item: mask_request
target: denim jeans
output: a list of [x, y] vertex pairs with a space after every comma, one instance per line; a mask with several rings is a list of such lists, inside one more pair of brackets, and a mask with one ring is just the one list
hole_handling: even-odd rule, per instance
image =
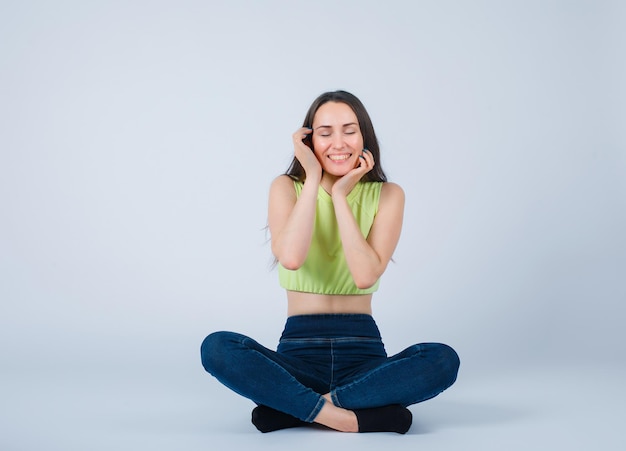
[[206, 337], [201, 347], [202, 362], [205, 369], [227, 387], [258, 404], [267, 406], [292, 415], [306, 422], [312, 422], [324, 404], [323, 394], [329, 393], [334, 405], [348, 409], [370, 408], [393, 404], [410, 405], [432, 398], [453, 384], [458, 373], [459, 359], [455, 351], [447, 345], [435, 343], [416, 344], [391, 357], [387, 356], [377, 325], [369, 314], [322, 314], [293, 316], [288, 318], [276, 352], [272, 351], [246, 336], [232, 332], [216, 332]]

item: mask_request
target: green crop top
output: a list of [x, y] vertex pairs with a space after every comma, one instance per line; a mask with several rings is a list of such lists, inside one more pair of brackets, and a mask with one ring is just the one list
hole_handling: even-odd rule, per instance
[[[280, 286], [288, 290], [320, 294], [339, 295], [367, 294], [375, 292], [379, 285], [379, 279], [372, 287], [365, 289], [359, 289], [355, 284], [348, 267], [344, 254], [331, 196], [320, 186], [318, 192], [316, 212], [312, 241], [307, 257], [303, 265], [296, 270], [287, 270], [280, 263], [278, 269]], [[348, 195], [347, 200], [359, 227], [364, 237], [368, 235], [378, 210], [382, 182], [359, 182]], [[296, 193], [299, 197], [303, 186], [303, 182], [294, 182]]]

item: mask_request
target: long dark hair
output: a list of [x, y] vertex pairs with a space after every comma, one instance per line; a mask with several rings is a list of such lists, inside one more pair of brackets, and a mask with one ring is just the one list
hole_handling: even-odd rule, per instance
[[[354, 95], [345, 91], [337, 90], [339, 91], [327, 92], [322, 94], [313, 102], [308, 111], [303, 122], [303, 127], [312, 127], [314, 117], [318, 109], [324, 104], [328, 102], [339, 102], [348, 105], [354, 112], [357, 118], [364, 143], [364, 147], [372, 154], [375, 164], [372, 170], [368, 172], [363, 176], [362, 181], [369, 182], [386, 182], [387, 178], [382, 168], [380, 157], [380, 152], [379, 145], [370, 116], [361, 101]], [[298, 181], [303, 181], [306, 177], [305, 171], [299, 161], [294, 157], [285, 174]]]

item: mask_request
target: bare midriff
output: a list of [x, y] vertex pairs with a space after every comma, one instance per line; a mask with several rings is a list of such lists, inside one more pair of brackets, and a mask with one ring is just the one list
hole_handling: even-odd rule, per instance
[[358, 295], [326, 295], [302, 292], [291, 291], [287, 290], [288, 306], [288, 316], [316, 314], [372, 314], [371, 302], [372, 298], [372, 294]]

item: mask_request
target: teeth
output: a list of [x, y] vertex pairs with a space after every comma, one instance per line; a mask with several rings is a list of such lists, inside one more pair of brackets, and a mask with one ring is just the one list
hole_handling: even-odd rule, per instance
[[329, 156], [330, 159], [334, 161], [341, 161], [346, 160], [348, 159], [350, 155], [349, 155], [345, 154], [347, 155], [335, 155]]

